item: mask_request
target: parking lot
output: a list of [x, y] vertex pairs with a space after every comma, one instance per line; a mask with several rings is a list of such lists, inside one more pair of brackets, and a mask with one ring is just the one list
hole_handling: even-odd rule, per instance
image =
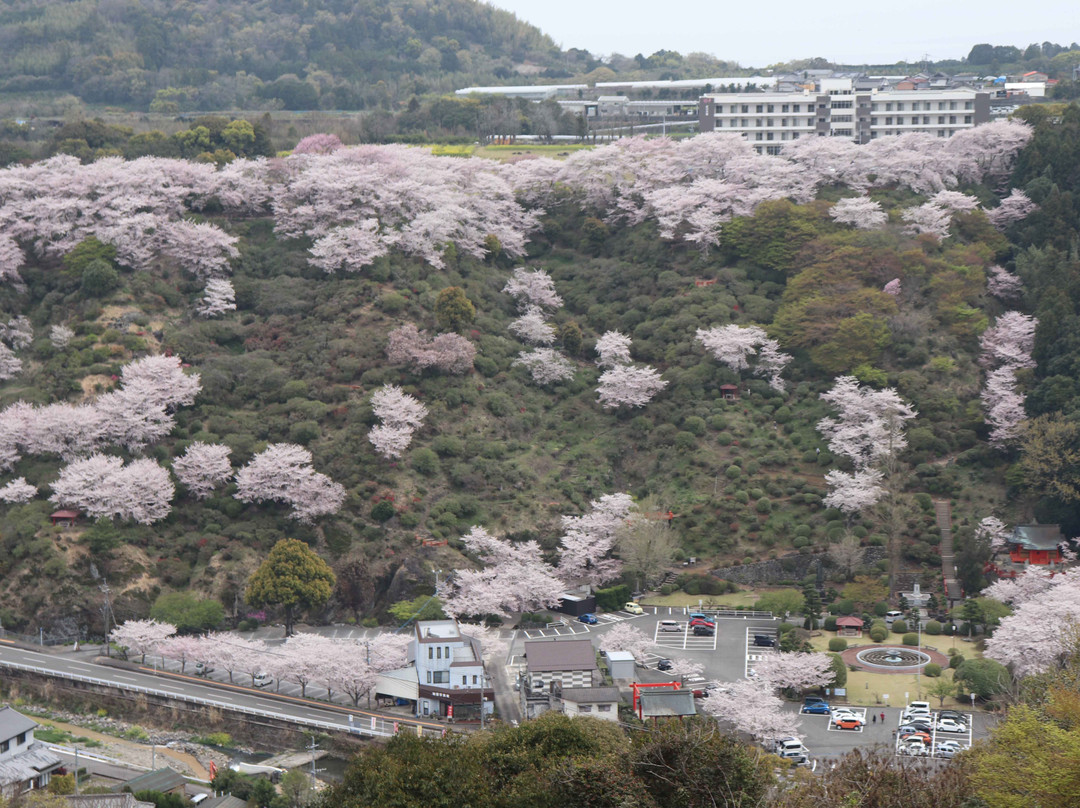
[[657, 621], [654, 630], [654, 646], [661, 648], [668, 648], [676, 650], [715, 651], [717, 646], [717, 639], [715, 629], [711, 635], [696, 635], [693, 630], [686, 621], [675, 621], [679, 627], [678, 631], [661, 631], [662, 621]]

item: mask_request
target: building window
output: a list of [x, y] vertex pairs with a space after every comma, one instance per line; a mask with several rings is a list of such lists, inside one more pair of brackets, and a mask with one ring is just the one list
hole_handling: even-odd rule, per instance
[[786, 113], [789, 112], [789, 105], [787, 104], [783, 104], [781, 108], [782, 113]]
[[582, 713], [588, 713], [592, 712], [592, 705], [579, 705], [578, 711]]
[[763, 105], [759, 104], [758, 104], [755, 111], [758, 113], [762, 113], [763, 111]]
[[597, 706], [599, 712], [611, 712], [612, 706], [611, 704], [601, 704]]
[[748, 127], [748, 119], [741, 119], [741, 126], [745, 128], [746, 127]]
[[878, 125], [878, 118], [876, 117], [872, 117], [870, 122], [872, 127]]
[[745, 104], [741, 105], [741, 111], [743, 114], [748, 113], [749, 109], [749, 105]]
[[426, 680], [428, 684], [432, 684], [432, 673], [430, 670], [426, 672]]
[[763, 125], [763, 119], [759, 118], [755, 120], [755, 126], [758, 127], [762, 127]]
[[770, 155], [779, 155], [781, 152], [781, 147], [777, 145], [766, 146], [766, 153]]
[[923, 116], [922, 121], [923, 125], [929, 125], [930, 123], [930, 116]]
[[893, 106], [892, 102], [887, 102], [885, 105], [885, 110], [888, 111], [892, 111], [893, 107]]
[[438, 684], [449, 684], [449, 671], [433, 671], [433, 683]]
[[763, 140], [763, 133], [758, 132], [755, 139], [759, 141]]
[[853, 121], [853, 115], [838, 115], [836, 116], [832, 116], [831, 121], [836, 122], [849, 123]]
[[955, 101], [950, 101], [949, 104], [949, 110], [955, 110], [957, 109], [957, 105]]
[[472, 679], [472, 684], [476, 685], [478, 682], [478, 675], [473, 674]]
[[787, 118], [783, 118], [782, 120], [781, 118], [781, 126], [783, 127], [787, 127], [788, 125], [788, 120]]
[[450, 647], [445, 647], [445, 658], [449, 660], [450, 658], [451, 660], [451, 651]]
[[964, 123], [967, 124], [971, 124], [972, 122], [972, 116], [968, 115], [969, 116], [964, 116]]
[[801, 111], [801, 105], [799, 104], [794, 104], [792, 107], [792, 111], [796, 113], [802, 112]]
[[946, 109], [945, 102], [938, 102], [938, 110], [942, 110]]
[[467, 678], [468, 679], [467, 675], [462, 675], [462, 683], [461, 683], [463, 686], [468, 684]]
[[973, 102], [971, 101], [966, 101], [964, 105], [964, 110], [969, 110], [973, 109]]
[[853, 107], [853, 101], [833, 101], [831, 105], [831, 109], [849, 109]]
[[770, 141], [774, 139], [774, 133], [769, 131], [766, 135], [766, 139]]
[[774, 105], [770, 104], [766, 106], [766, 112], [769, 113], [773, 113], [774, 111]]
[[904, 103], [902, 102], [897, 102], [897, 103], [896, 107], [897, 111], [903, 111], [904, 109]]
[[15, 742], [17, 746], [24, 744], [26, 741], [26, 732], [17, 735]]
[[4, 741], [0, 742], [0, 753], [6, 753], [9, 749], [9, 741]]
[[437, 659], [442, 659], [442, 647], [437, 647], [436, 651]]
[[941, 125], [945, 123], [946, 116], [938, 116], [938, 124]]
[[434, 651], [433, 647], [429, 646], [428, 649], [429, 653], [428, 655], [429, 659], [433, 659]]
[[956, 124], [957, 120], [957, 116], [949, 116], [949, 123], [952, 124]]
[[796, 140], [800, 138], [800, 133], [796, 132], [792, 132], [792, 140]]

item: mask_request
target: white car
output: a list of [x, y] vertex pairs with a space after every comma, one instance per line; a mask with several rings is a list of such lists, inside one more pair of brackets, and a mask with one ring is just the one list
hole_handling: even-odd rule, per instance
[[912, 742], [901, 744], [898, 750], [898, 754], [913, 756], [927, 756], [929, 753], [928, 747], [924, 744], [920, 742]]
[[853, 712], [845, 710], [834, 710], [831, 715], [831, 720], [835, 725], [842, 721], [846, 723], [854, 723], [860, 727], [865, 726], [866, 722], [864, 718]]
[[273, 679], [269, 674], [260, 672], [255, 674], [252, 678], [252, 684], [256, 687], [265, 687], [272, 683]]
[[937, 742], [935, 749], [940, 751], [949, 750], [956, 752], [962, 751], [965, 747], [957, 741], [953, 740], [947, 740]]
[[935, 726], [935, 727], [938, 732], [960, 733], [967, 733], [967, 727], [963, 724], [952, 719], [947, 718], [945, 719], [940, 719]]
[[913, 719], [920, 719], [928, 721], [932, 721], [932, 713], [928, 710], [923, 710], [904, 710], [901, 714], [901, 722], [906, 723]]

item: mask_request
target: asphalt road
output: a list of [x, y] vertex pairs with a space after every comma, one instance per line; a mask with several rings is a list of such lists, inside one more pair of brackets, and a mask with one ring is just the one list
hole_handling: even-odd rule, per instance
[[[122, 687], [141, 687], [161, 692], [173, 697], [191, 701], [200, 700], [225, 708], [257, 710], [277, 719], [303, 723], [321, 722], [343, 731], [350, 730], [349, 715], [354, 716], [354, 728], [370, 727], [373, 717], [379, 727], [390, 730], [394, 721], [402, 721], [406, 719], [365, 710], [330, 706], [288, 695], [272, 695], [247, 687], [225, 683], [209, 684], [195, 676], [174, 674], [164, 675], [142, 670], [107, 666], [59, 654], [47, 654], [23, 649], [0, 640], [0, 662], [14, 662], [58, 674], [72, 674], [105, 680]], [[437, 723], [410, 721], [441, 733], [443, 726]]]

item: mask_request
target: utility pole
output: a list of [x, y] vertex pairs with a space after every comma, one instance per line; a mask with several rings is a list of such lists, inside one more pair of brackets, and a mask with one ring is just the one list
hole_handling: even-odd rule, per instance
[[315, 752], [318, 748], [313, 734], [310, 739], [310, 745], [308, 748], [311, 754], [310, 773], [311, 790], [312, 790], [313, 795], [316, 789], [316, 773], [324, 770], [320, 769], [316, 769], [315, 763], [316, 761]]
[[105, 637], [106, 651], [107, 657], [111, 657], [111, 645], [109, 641], [109, 637], [110, 631], [109, 627], [112, 615], [110, 598], [111, 592], [106, 579], [99, 588], [104, 596], [104, 602], [101, 610], [103, 617]]
[[74, 792], [77, 797], [79, 794], [79, 773], [78, 752], [79, 752], [77, 744], [74, 747]]

